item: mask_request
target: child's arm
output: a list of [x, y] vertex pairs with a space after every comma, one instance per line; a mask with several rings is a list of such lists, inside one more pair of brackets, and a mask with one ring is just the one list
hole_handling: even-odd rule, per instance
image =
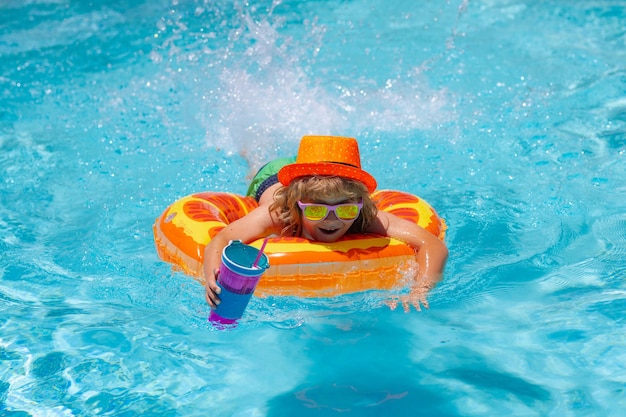
[[419, 268], [411, 293], [403, 301], [404, 308], [408, 311], [411, 304], [420, 311], [420, 303], [427, 307], [426, 294], [431, 289], [441, 280], [448, 255], [448, 249], [442, 241], [421, 227], [407, 220], [402, 219], [390, 213], [379, 211], [377, 216], [378, 220], [368, 231], [375, 233], [392, 237], [405, 242], [417, 250], [416, 258]]
[[220, 290], [216, 283], [221, 262], [221, 257], [223, 249], [232, 240], [239, 240], [248, 243], [271, 234], [274, 232], [274, 224], [268, 205], [262, 205], [252, 211], [245, 216], [231, 223], [216, 235], [205, 248], [203, 265], [205, 280], [205, 297], [207, 302], [211, 308], [215, 308], [219, 301], [218, 295]]

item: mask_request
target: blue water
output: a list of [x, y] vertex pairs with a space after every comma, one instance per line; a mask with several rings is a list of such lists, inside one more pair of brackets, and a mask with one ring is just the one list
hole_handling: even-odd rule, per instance
[[[432, 2], [350, 1], [102, 1], [34, 0], [0, 2], [0, 397], [0, 416], [154, 415], [159, 416], [623, 416], [626, 405], [626, 10], [622, 1], [500, 0]], [[450, 257], [444, 281], [430, 294], [430, 310], [408, 313], [386, 307], [386, 294], [364, 293], [330, 299], [254, 298], [236, 330], [218, 331], [210, 327], [201, 285], [156, 258], [151, 229], [154, 220], [173, 200], [204, 189], [244, 193], [250, 174], [270, 157], [294, 154], [301, 135], [310, 133], [350, 135], [360, 139], [364, 164], [383, 188], [406, 190], [427, 199], [447, 221]]]

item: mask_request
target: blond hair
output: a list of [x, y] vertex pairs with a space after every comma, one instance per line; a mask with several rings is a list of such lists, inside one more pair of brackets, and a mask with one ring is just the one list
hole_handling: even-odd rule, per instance
[[306, 200], [315, 201], [341, 195], [350, 200], [362, 200], [363, 207], [358, 217], [347, 233], [364, 233], [376, 218], [377, 209], [369, 194], [367, 187], [361, 182], [341, 177], [329, 176], [307, 176], [294, 179], [288, 186], [278, 189], [274, 195], [274, 201], [270, 207], [270, 211], [275, 211], [282, 226], [281, 232], [282, 236], [300, 236], [302, 229], [302, 216], [298, 205], [298, 201]]

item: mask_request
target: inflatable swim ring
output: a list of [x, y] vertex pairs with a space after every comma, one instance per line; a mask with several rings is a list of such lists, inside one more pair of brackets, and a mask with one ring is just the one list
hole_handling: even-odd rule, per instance
[[[322, 297], [371, 290], [387, 290], [400, 286], [408, 268], [415, 266], [415, 252], [410, 246], [396, 239], [368, 234], [348, 235], [336, 243], [313, 242], [303, 238], [283, 237], [269, 238], [265, 250], [270, 262], [270, 267], [261, 279], [255, 292], [257, 296], [279, 295], [283, 296]], [[156, 248], [160, 258], [173, 264], [174, 269], [181, 270], [203, 282], [203, 255], [206, 244], [229, 223], [245, 215], [258, 206], [255, 199], [234, 194], [217, 192], [202, 192], [184, 197], [170, 205], [157, 219], [153, 227]], [[371, 195], [379, 210], [386, 211], [420, 225], [434, 235], [443, 240], [446, 228], [445, 222], [427, 202], [413, 195], [397, 191], [377, 191]], [[251, 243], [251, 245], [260, 248], [263, 238]]]

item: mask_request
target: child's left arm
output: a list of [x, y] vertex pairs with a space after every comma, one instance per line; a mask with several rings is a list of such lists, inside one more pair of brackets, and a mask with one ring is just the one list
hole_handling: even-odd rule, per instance
[[405, 311], [409, 310], [411, 305], [420, 310], [420, 303], [427, 307], [426, 294], [441, 280], [448, 256], [448, 250], [445, 244], [438, 238], [423, 228], [407, 220], [402, 219], [390, 213], [379, 211], [377, 217], [377, 222], [367, 231], [392, 237], [405, 242], [416, 249], [416, 258], [419, 268], [413, 287], [409, 295], [402, 300]]

